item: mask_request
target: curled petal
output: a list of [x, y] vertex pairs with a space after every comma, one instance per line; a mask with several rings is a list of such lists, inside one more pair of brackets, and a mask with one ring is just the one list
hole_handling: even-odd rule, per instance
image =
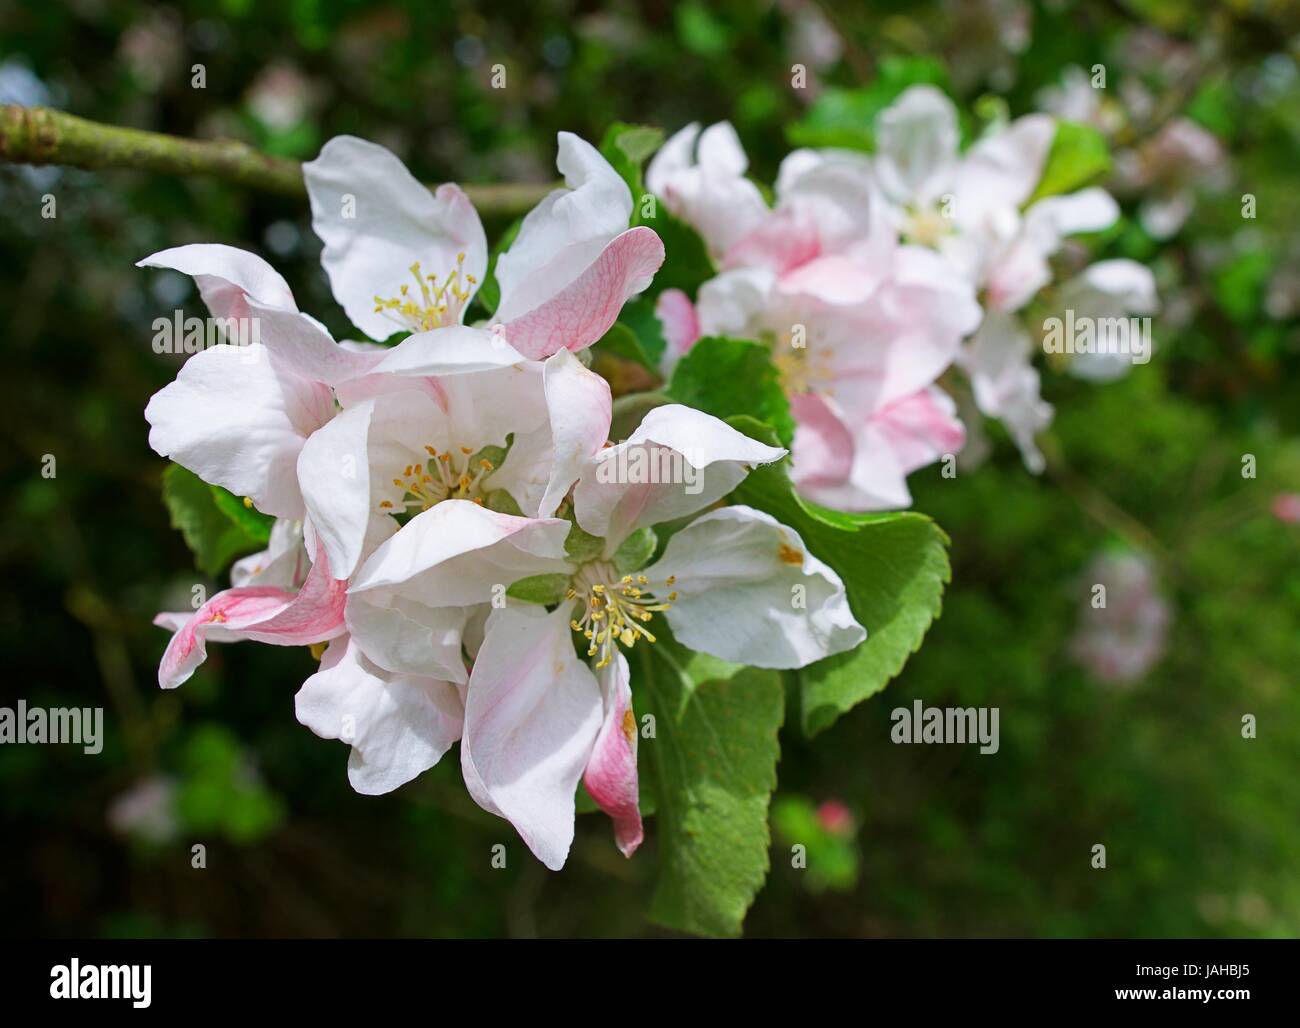
[[166, 689], [174, 688], [186, 681], [206, 658], [206, 640], [209, 636], [215, 641], [249, 640], [287, 646], [308, 645], [332, 639], [344, 631], [343, 612], [347, 583], [331, 578], [328, 561], [321, 550], [301, 590], [295, 594], [275, 587], [232, 588], [214, 595], [187, 619], [168, 614], [160, 615], [155, 624], [176, 629], [159, 665], [159, 685]]
[[639, 790], [637, 764], [638, 732], [632, 705], [628, 665], [625, 657], [619, 652], [613, 661], [598, 673], [603, 705], [603, 720], [583, 776], [584, 785], [594, 801], [613, 820], [616, 844], [625, 857], [630, 857], [643, 840], [643, 828], [639, 805]]
[[647, 227], [639, 226], [620, 233], [568, 284], [536, 305], [508, 319], [499, 313], [502, 334], [509, 345], [530, 359], [542, 359], [562, 349], [580, 350], [599, 340], [613, 323], [627, 299], [647, 288], [664, 259], [664, 247], [657, 234]]
[[695, 513], [731, 491], [754, 467], [781, 459], [787, 451], [757, 442], [711, 415], [675, 403], [652, 409], [627, 440], [600, 452], [574, 488], [575, 515], [583, 530], [605, 538], [612, 549], [636, 529]]
[[137, 267], [161, 268], [175, 270], [193, 277], [204, 301], [215, 318], [243, 318], [248, 316], [247, 300], [251, 299], [266, 305], [296, 312], [297, 308], [291, 291], [282, 276], [260, 256], [222, 244], [190, 244], [158, 252], [137, 262]]

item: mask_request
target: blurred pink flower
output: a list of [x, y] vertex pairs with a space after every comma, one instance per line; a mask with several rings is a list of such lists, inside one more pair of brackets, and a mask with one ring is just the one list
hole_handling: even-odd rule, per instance
[[[1094, 559], [1084, 577], [1090, 588], [1082, 612], [1080, 623], [1069, 645], [1070, 655], [1099, 680], [1110, 683], [1129, 684], [1141, 678], [1164, 656], [1171, 617], [1168, 604], [1158, 589], [1153, 565], [1148, 558], [1136, 553], [1103, 554]], [[1105, 586], [1104, 606], [1094, 606], [1097, 586]]]

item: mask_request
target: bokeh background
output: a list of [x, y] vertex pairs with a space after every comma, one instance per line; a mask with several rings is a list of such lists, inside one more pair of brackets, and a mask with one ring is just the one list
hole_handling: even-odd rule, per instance
[[[916, 502], [952, 535], [953, 583], [923, 648], [893, 685], [811, 741], [787, 718], [774, 812], [773, 870], [745, 925], [750, 936], [1296, 936], [1300, 930], [1300, 503], [1300, 209], [1300, 24], [1285, 0], [1191, 0], [871, 2], [537, 2], [513, 5], [367, 0], [178, 2], [0, 3], [0, 98], [185, 136], [242, 138], [271, 153], [308, 159], [331, 134], [356, 133], [390, 146], [426, 181], [550, 181], [557, 129], [598, 140], [614, 119], [675, 129], [689, 121], [733, 120], [763, 181], [792, 145], [869, 145], [871, 117], [908, 81], [931, 78], [948, 87], [973, 122], [1045, 107], [1098, 126], [1111, 138], [1123, 221], [1088, 246], [1098, 256], [1131, 256], [1154, 267], [1162, 295], [1154, 361], [1101, 386], [1045, 372], [1045, 395], [1057, 406], [1046, 475], [1032, 477], [995, 426], [982, 464], [945, 481], [935, 468], [913, 477]], [[567, 869], [547, 874], [507, 827], [472, 804], [450, 759], [393, 796], [361, 798], [345, 782], [346, 747], [318, 739], [293, 719], [293, 693], [314, 665], [307, 649], [215, 645], [203, 670], [177, 693], [160, 693], [154, 671], [167, 636], [149, 623], [157, 609], [184, 609], [200, 574], [159, 498], [164, 461], [149, 450], [142, 408], [178, 367], [149, 348], [155, 316], [203, 311], [188, 278], [133, 268], [148, 252], [192, 241], [221, 241], [261, 251], [284, 272], [301, 304], [341, 333], [304, 204], [197, 179], [0, 166], [0, 660], [0, 704], [104, 705], [107, 743], [98, 757], [68, 746], [0, 746], [0, 934], [70, 936], [636, 936], [665, 934], [645, 919], [655, 837], [632, 862], [618, 856], [603, 817], [583, 816]], [[891, 744], [889, 710], [913, 701], [1000, 708], [1001, 751]], [[1123, 568], [1142, 638], [1107, 632], [1086, 604], [1100, 567]], [[1137, 674], [1117, 674], [1114, 657], [1137, 646]], [[789, 87], [793, 63], [809, 68], [808, 89]], [[507, 89], [489, 89], [492, 64], [507, 66]], [[508, 868], [491, 868], [490, 846], [506, 843]], [[192, 844], [207, 845], [207, 869], [190, 868]], [[808, 846], [809, 869], [791, 867], [793, 844]], [[1086, 82], [1097, 63], [1108, 73], [1104, 93]], [[57, 197], [57, 218], [39, 216], [45, 193]], [[40, 477], [43, 455], [56, 455], [57, 478]], [[191, 88], [193, 64], [206, 66], [206, 88]], [[1091, 867], [1096, 843], [1107, 846], [1106, 870]], [[1244, 714], [1255, 715], [1257, 738], [1242, 738]]]

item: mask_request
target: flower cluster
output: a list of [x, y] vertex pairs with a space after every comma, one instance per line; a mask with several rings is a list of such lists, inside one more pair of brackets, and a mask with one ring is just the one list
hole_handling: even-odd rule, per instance
[[[733, 335], [768, 341], [797, 421], [792, 472], [801, 491], [826, 505], [850, 511], [908, 507], [907, 474], [961, 449], [967, 434], [957, 409], [1002, 420], [1033, 472], [1045, 465], [1034, 439], [1051, 421], [1053, 409], [1043, 400], [1023, 311], [1034, 298], [1094, 319], [1152, 312], [1157, 299], [1150, 270], [1128, 259], [1098, 262], [1052, 291], [1052, 260], [1070, 235], [1107, 229], [1120, 214], [1114, 200], [1101, 188], [1035, 198], [1058, 127], [1053, 117], [1038, 113], [993, 126], [962, 153], [957, 109], [939, 89], [919, 84], [906, 90], [875, 119], [875, 154], [797, 149], [782, 162], [771, 206], [745, 174], [748, 162], [731, 125], [689, 126], [670, 138], [648, 166], [647, 183], [674, 212], [698, 229], [722, 271], [700, 288], [694, 302], [682, 292], [666, 291], [657, 304], [675, 360], [703, 335]], [[1113, 354], [1079, 353], [1067, 365], [1072, 373], [1095, 380], [1122, 374], [1128, 365]]]
[[[665, 257], [662, 242], [649, 227], [631, 227], [632, 191], [596, 149], [574, 135], [560, 133], [558, 167], [566, 182], [528, 214], [493, 269], [499, 295], [487, 324], [463, 323], [489, 264], [481, 219], [462, 190], [447, 184], [430, 194], [387, 149], [353, 138], [336, 137], [304, 171], [332, 293], [367, 341], [338, 341], [297, 305], [285, 280], [258, 256], [222, 245], [183, 245], [140, 262], [190, 274], [215, 319], [256, 319], [256, 343], [213, 346], [194, 355], [145, 410], [153, 449], [275, 519], [268, 549], [234, 565], [231, 585], [191, 612], [161, 614], [157, 623], [173, 631], [158, 673], [164, 689], [183, 684], [206, 657], [206, 643], [242, 640], [315, 648], [321, 663], [297, 693], [296, 716], [318, 735], [350, 743], [349, 780], [359, 793], [389, 792], [433, 766], [457, 741], [465, 786], [481, 807], [508, 820], [547, 867], [562, 867], [572, 840], [578, 783], [613, 820], [617, 846], [630, 856], [642, 839], [629, 652], [653, 644], [665, 625], [679, 644], [729, 661], [767, 668], [796, 668], [855, 647], [865, 638], [837, 574], [810, 553], [798, 533], [755, 508], [718, 505], [753, 470], [787, 454], [681, 404], [654, 408], [626, 438], [611, 440], [611, 389], [576, 356], [608, 331], [628, 299], [646, 288]], [[690, 474], [644, 476], [626, 472], [640, 465], [686, 469]], [[902, 272], [893, 287], [904, 303], [911, 283]], [[660, 543], [654, 527], [671, 522], [671, 537]]]

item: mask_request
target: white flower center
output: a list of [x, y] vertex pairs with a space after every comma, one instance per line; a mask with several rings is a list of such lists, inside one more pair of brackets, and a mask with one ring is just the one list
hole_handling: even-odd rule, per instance
[[409, 284], [400, 284], [398, 296], [390, 298], [375, 297], [375, 312], [383, 314], [404, 330], [419, 332], [460, 323], [462, 313], [472, 294], [476, 281], [474, 276], [464, 274], [463, 268], [465, 253], [458, 253], [456, 267], [440, 285], [437, 275], [422, 276], [420, 261], [412, 264], [409, 270], [417, 285], [418, 295], [411, 290]]
[[[582, 617], [570, 620], [571, 628], [581, 634], [589, 643], [587, 657], [597, 656], [596, 668], [603, 668], [611, 662], [620, 644], [631, 648], [641, 637], [652, 644], [657, 638], [643, 626], [652, 619], [653, 613], [668, 610], [679, 594], [675, 591], [668, 592], [664, 600], [657, 599], [653, 592], [644, 588], [650, 583], [644, 574], [620, 576], [609, 562], [599, 561], [582, 566], [574, 577], [565, 598], [581, 600], [583, 604]], [[670, 589], [675, 584], [675, 577], [668, 577], [663, 584]]]
[[782, 387], [788, 396], [809, 392], [819, 392], [830, 396], [835, 375], [829, 348], [804, 341], [803, 345], [795, 346], [791, 333], [782, 333], [773, 341], [773, 363], [779, 375]]
[[904, 224], [902, 235], [907, 242], [931, 248], [937, 248], [944, 237], [953, 231], [952, 218], [946, 217], [939, 207], [930, 206], [918, 208], [910, 211]]
[[490, 460], [483, 457], [471, 468], [470, 458], [475, 451], [467, 447], [461, 447], [458, 453], [447, 451], [440, 453], [432, 446], [425, 446], [429, 459], [425, 462], [406, 465], [400, 474], [392, 479], [393, 485], [404, 491], [398, 501], [384, 500], [379, 505], [380, 512], [391, 514], [404, 513], [411, 509], [423, 511], [446, 499], [467, 499], [482, 506], [486, 492], [485, 481], [496, 468]]

